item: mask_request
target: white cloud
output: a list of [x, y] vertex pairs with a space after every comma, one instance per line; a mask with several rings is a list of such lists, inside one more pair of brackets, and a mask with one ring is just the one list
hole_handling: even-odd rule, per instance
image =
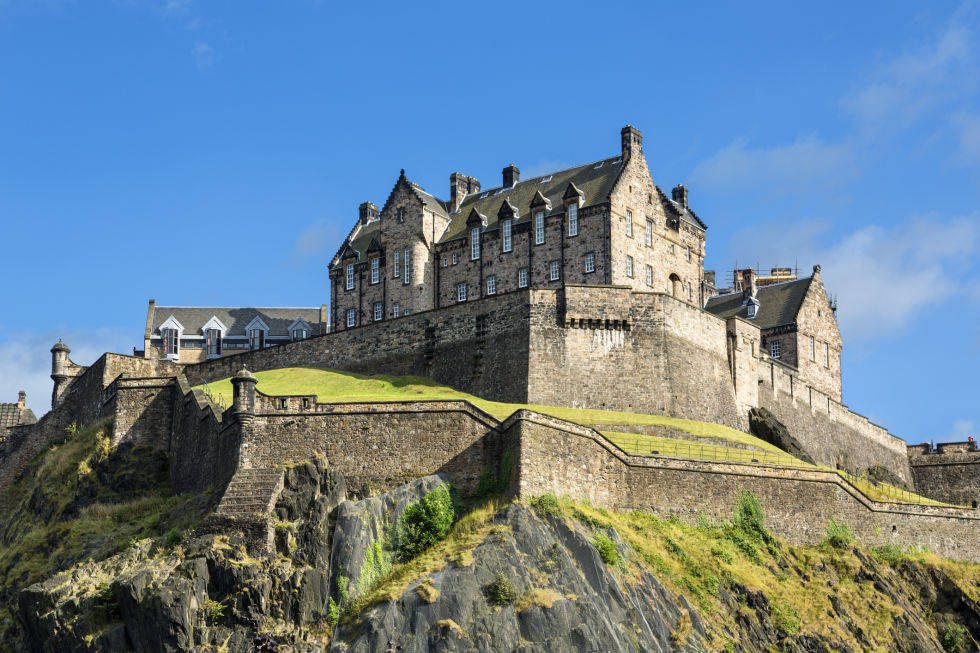
[[792, 192], [804, 187], [813, 189], [814, 185], [833, 186], [850, 179], [856, 174], [858, 166], [852, 146], [847, 142], [831, 143], [812, 135], [798, 138], [793, 143], [771, 147], [752, 147], [746, 139], [736, 140], [723, 148], [697, 166], [691, 174], [696, 183], [717, 188], [734, 188], [757, 187], [761, 184], [778, 193]]
[[194, 44], [193, 53], [198, 67], [203, 69], [211, 67], [216, 62], [216, 54], [211, 45], [206, 42], [199, 41]]
[[980, 114], [972, 114], [960, 113], [953, 117], [952, 124], [957, 136], [958, 145], [957, 152], [957, 160], [961, 163], [968, 165], [980, 164]]
[[[947, 300], [954, 295], [970, 293], [971, 281], [966, 273], [980, 248], [980, 215], [943, 220], [934, 215], [906, 221], [892, 227], [868, 226], [830, 240], [822, 223], [781, 224], [777, 230], [758, 225], [737, 234], [732, 239], [732, 250], [738, 252], [740, 260], [752, 265], [757, 261], [785, 264], [797, 261], [806, 264], [800, 274], [807, 274], [809, 264], [820, 263], [828, 292], [836, 296], [839, 303], [838, 318], [846, 340], [860, 341], [899, 332], [907, 326], [922, 309]], [[758, 234], [767, 232], [782, 233], [782, 238], [759, 240]]]
[[951, 432], [944, 438], [939, 441], [964, 441], [970, 436], [977, 437], [978, 430], [975, 423], [970, 420], [955, 420], [952, 426]]
[[49, 410], [52, 387], [50, 349], [60, 336], [72, 350], [70, 358], [78, 364], [89, 365], [105, 352], [132, 353], [131, 347], [134, 340], [132, 332], [113, 329], [101, 329], [92, 331], [76, 331], [4, 334], [0, 339], [0, 402], [16, 401], [18, 390], [27, 391], [29, 405], [38, 417]]
[[308, 225], [297, 237], [293, 246], [294, 257], [298, 259], [304, 259], [316, 256], [332, 256], [337, 245], [345, 234], [341, 234], [335, 225], [322, 221]]

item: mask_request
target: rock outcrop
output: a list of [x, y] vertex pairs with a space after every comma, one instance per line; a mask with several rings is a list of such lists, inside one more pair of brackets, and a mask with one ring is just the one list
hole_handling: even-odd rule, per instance
[[749, 412], [749, 418], [750, 430], [752, 434], [803, 461], [811, 464], [815, 464], [814, 460], [797, 439], [791, 435], [787, 427], [774, 416], [771, 412], [764, 408], [752, 408]]

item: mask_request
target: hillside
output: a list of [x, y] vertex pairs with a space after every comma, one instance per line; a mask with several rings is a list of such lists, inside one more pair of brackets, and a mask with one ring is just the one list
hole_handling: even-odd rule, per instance
[[270, 557], [251, 557], [239, 536], [195, 534], [211, 496], [174, 496], [166, 486], [166, 460], [145, 450], [108, 450], [105, 423], [67, 432], [65, 441], [40, 455], [15, 488], [4, 496], [0, 588], [5, 606], [2, 639], [11, 650], [65, 651], [78, 650], [310, 650], [318, 645], [333, 651], [526, 650], [793, 650], [971, 651], [980, 639], [980, 566], [939, 559], [926, 551], [863, 548], [843, 525], [829, 524], [824, 544], [797, 548], [770, 536], [755, 498], [744, 494], [728, 522], [687, 524], [640, 512], [615, 512], [548, 495], [520, 503], [502, 499], [489, 485], [485, 496], [461, 503], [437, 476], [419, 479], [385, 494], [362, 498], [348, 493], [345, 480], [318, 458], [290, 467], [276, 507], [276, 553]]

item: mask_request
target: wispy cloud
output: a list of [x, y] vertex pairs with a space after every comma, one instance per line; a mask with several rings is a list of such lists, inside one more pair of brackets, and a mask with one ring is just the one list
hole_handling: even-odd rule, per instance
[[197, 41], [194, 46], [193, 51], [195, 58], [198, 67], [202, 69], [210, 68], [216, 61], [216, 54], [213, 48], [209, 43], [202, 41]]
[[957, 138], [957, 161], [966, 165], [980, 165], [980, 113], [959, 113], [953, 117], [952, 122]]
[[756, 226], [733, 237], [733, 244], [740, 257], [747, 261], [804, 262], [821, 264], [827, 289], [839, 299], [838, 321], [848, 341], [868, 341], [901, 332], [920, 311], [957, 295], [968, 296], [977, 282], [972, 262], [980, 252], [980, 216], [976, 215], [944, 220], [932, 215], [909, 220], [893, 227], [869, 226], [850, 232], [839, 238], [828, 238], [825, 225], [815, 222], [780, 225], [781, 238], [763, 241], [758, 238], [758, 232], [769, 230]]
[[319, 221], [309, 225], [298, 234], [294, 243], [293, 250], [294, 259], [301, 260], [315, 257], [332, 256], [336, 246], [343, 237], [336, 225], [323, 221]]
[[134, 338], [131, 332], [115, 329], [100, 329], [92, 331], [74, 331], [31, 333], [13, 333], [0, 336], [0, 402], [15, 402], [19, 389], [27, 392], [29, 405], [39, 417], [49, 409], [52, 388], [50, 347], [61, 337], [72, 349], [70, 356], [74, 362], [84, 365], [90, 364], [107, 351], [130, 353]]

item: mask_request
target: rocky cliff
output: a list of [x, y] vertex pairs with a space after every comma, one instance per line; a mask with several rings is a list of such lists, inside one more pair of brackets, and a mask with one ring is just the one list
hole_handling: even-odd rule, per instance
[[34, 651], [313, 651], [724, 651], [974, 651], [980, 638], [980, 567], [938, 559], [927, 552], [861, 548], [842, 524], [830, 524], [826, 541], [818, 547], [791, 547], [769, 535], [757, 503], [746, 494], [728, 522], [687, 524], [638, 512], [618, 513], [546, 495], [523, 504], [493, 495], [462, 503], [439, 476], [424, 477], [386, 493], [357, 497], [322, 458], [289, 467], [275, 511], [275, 553], [256, 556], [237, 533], [207, 533], [203, 523], [211, 497], [173, 497], [161, 484], [163, 462], [146, 452], [107, 453], [97, 428], [83, 431], [41, 456], [17, 486], [21, 499], [5, 510], [0, 570], [7, 607], [3, 648]]

